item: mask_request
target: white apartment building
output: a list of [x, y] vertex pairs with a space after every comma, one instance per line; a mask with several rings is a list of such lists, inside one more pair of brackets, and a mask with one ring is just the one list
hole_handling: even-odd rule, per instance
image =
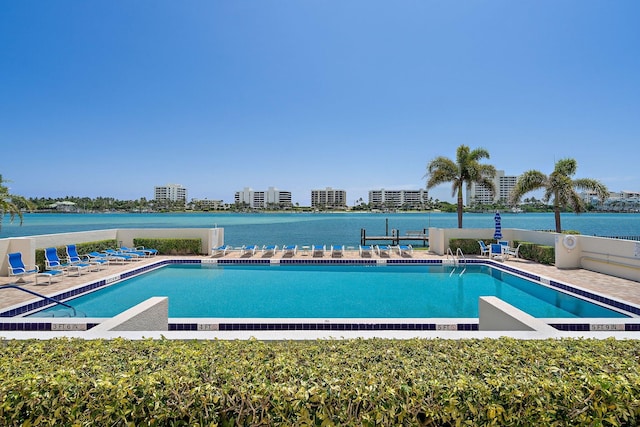
[[417, 190], [389, 190], [382, 189], [378, 190], [373, 190], [369, 191], [369, 204], [371, 208], [409, 208], [422, 208], [428, 201], [428, 191], [423, 189]]
[[174, 202], [181, 201], [186, 203], [187, 199], [187, 189], [179, 184], [168, 184], [164, 186], [156, 186], [154, 192], [154, 199], [157, 201], [169, 201]]
[[506, 176], [504, 170], [497, 170], [494, 179], [494, 183], [496, 190], [495, 194], [491, 189], [483, 185], [480, 185], [473, 183], [467, 193], [467, 205], [482, 204], [492, 204], [501, 201], [505, 203], [509, 201], [512, 190], [515, 188], [519, 176]]
[[241, 191], [236, 192], [234, 199], [236, 205], [244, 205], [250, 208], [255, 209], [291, 207], [292, 205], [292, 199], [291, 192], [278, 190], [274, 187], [269, 187], [267, 191], [256, 191], [248, 187], [246, 187]]
[[345, 190], [339, 190], [328, 187], [324, 189], [311, 190], [311, 208], [336, 208], [341, 209], [346, 208], [346, 202], [347, 198]]

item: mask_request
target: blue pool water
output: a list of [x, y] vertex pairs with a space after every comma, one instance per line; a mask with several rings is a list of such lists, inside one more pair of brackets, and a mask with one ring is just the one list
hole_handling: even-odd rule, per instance
[[[495, 296], [536, 317], [545, 318], [598, 317], [602, 318], [627, 317], [622, 314], [554, 290], [487, 266], [469, 266], [463, 275], [450, 274], [451, 267], [406, 265], [402, 266], [322, 265], [257, 266], [253, 265], [169, 265], [70, 301], [71, 305], [88, 317], [111, 317], [153, 296], [169, 296], [169, 316], [173, 318], [411, 318], [478, 318], [478, 297], [483, 296]], [[54, 308], [33, 314], [38, 317], [62, 316], [63, 311]]]

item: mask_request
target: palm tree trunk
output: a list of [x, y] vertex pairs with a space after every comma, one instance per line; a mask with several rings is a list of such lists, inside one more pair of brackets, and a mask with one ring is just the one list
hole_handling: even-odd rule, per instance
[[562, 231], [561, 226], [560, 211], [559, 206], [555, 206], [554, 209], [555, 222], [556, 230], [557, 233], [561, 233]]
[[458, 228], [463, 228], [462, 226], [463, 206], [463, 201], [462, 188], [460, 187], [458, 188], [457, 205], [458, 226]]

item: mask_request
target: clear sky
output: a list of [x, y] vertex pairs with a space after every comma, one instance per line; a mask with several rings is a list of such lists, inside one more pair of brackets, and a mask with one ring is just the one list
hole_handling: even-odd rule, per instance
[[[533, 168], [550, 174], [556, 160], [570, 156], [578, 161], [577, 178], [598, 178], [613, 191], [640, 191], [640, 0], [403, 1], [347, 0], [132, 1], [0, 0], [0, 171], [14, 193], [29, 197], [102, 196], [123, 199], [153, 198], [153, 186], [177, 183], [187, 187], [189, 198], [210, 198], [233, 202], [234, 193], [247, 187], [262, 191], [272, 186], [292, 193], [294, 203], [309, 204], [310, 190], [330, 187], [346, 190], [349, 206], [373, 189], [424, 189], [426, 163], [438, 155], [455, 159], [456, 148], [462, 144], [490, 151], [489, 163], [513, 176]], [[432, 198], [453, 201], [449, 184], [431, 190]]]

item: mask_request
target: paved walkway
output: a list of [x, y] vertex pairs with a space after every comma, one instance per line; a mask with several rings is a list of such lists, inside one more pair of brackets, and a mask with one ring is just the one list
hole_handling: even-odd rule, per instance
[[[640, 282], [622, 279], [582, 269], [563, 270], [525, 260], [511, 258], [504, 263], [510, 266], [561, 282], [569, 284], [617, 299], [640, 305]], [[74, 287], [88, 282], [92, 282], [118, 273], [163, 259], [172, 257], [160, 256], [124, 264], [112, 264], [108, 268], [95, 272], [88, 272], [79, 277], [68, 276], [57, 278], [49, 285], [47, 278], [39, 277], [36, 285], [34, 276], [29, 276], [26, 283], [20, 285], [42, 294], [49, 295], [55, 294], [62, 290]], [[8, 307], [34, 299], [32, 295], [13, 289], [4, 289], [0, 294], [0, 309]], [[414, 250], [412, 257], [416, 259], [442, 259], [445, 258], [422, 250]], [[349, 250], [344, 252], [343, 259], [356, 259], [361, 258], [357, 250]], [[293, 258], [298, 259], [311, 259], [311, 253], [299, 251]], [[0, 277], [0, 285], [16, 282], [14, 277]], [[224, 258], [241, 258], [240, 252], [234, 251], [224, 256]], [[193, 257], [178, 257], [184, 259], [205, 259], [210, 257]], [[258, 252], [250, 258], [263, 258], [262, 254]], [[277, 257], [282, 257], [281, 252], [271, 256], [264, 256], [264, 258]], [[391, 253], [390, 257], [396, 259], [401, 257], [396, 253]], [[329, 253], [325, 252], [323, 258], [330, 259]], [[375, 253], [372, 258], [380, 258]], [[471, 255], [467, 258], [476, 258]]]

